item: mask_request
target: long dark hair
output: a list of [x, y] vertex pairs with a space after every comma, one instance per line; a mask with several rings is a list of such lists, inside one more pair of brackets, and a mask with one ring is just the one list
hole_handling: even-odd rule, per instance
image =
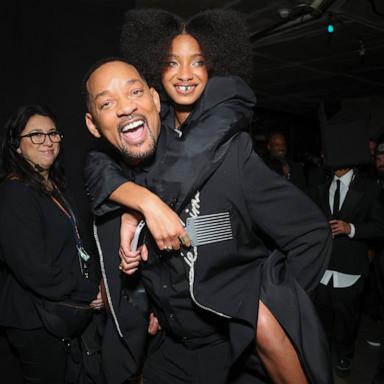
[[123, 56], [140, 71], [150, 85], [162, 92], [161, 76], [172, 41], [179, 34], [189, 34], [197, 40], [205, 57], [209, 76], [216, 76], [236, 75], [241, 77], [248, 82], [252, 81], [253, 54], [252, 47], [243, 17], [240, 13], [231, 10], [217, 9], [207, 10], [194, 15], [186, 21], [177, 15], [161, 9], [139, 9], [128, 11], [125, 15], [125, 21], [122, 28], [120, 40], [120, 45]]
[[[44, 193], [50, 193], [45, 185], [43, 177], [40, 175], [39, 170], [32, 166], [22, 155], [17, 152], [20, 142], [20, 134], [25, 128], [30, 118], [35, 115], [39, 115], [48, 117], [56, 124], [56, 117], [48, 107], [40, 105], [25, 105], [18, 108], [8, 119], [5, 125], [4, 134], [1, 140], [0, 151], [0, 181], [9, 178], [16, 178], [37, 191]], [[57, 158], [49, 170], [49, 178], [59, 187], [64, 189], [65, 183], [64, 174], [62, 168]]]

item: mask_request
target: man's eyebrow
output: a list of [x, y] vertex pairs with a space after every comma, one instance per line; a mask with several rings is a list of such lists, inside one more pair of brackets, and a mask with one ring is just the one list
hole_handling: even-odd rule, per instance
[[[107, 91], [103, 91], [99, 93], [94, 97], [95, 102], [98, 98], [105, 96], [106, 94], [107, 96], [109, 92]], [[138, 79], [131, 79], [126, 81], [126, 85], [131, 85], [137, 82], [141, 83], [143, 82]]]
[[107, 91], [103, 91], [99, 93], [94, 97], [95, 102], [98, 98], [99, 98], [104, 96], [108, 94], [108, 93]]

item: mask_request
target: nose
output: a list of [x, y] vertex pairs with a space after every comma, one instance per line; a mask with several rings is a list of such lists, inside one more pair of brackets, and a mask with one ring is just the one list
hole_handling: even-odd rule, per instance
[[51, 146], [55, 143], [53, 143], [50, 136], [48, 135], [50, 134], [45, 134], [43, 143], [42, 144], [46, 146]]
[[116, 111], [117, 116], [125, 116], [133, 114], [137, 109], [137, 107], [135, 103], [131, 99], [125, 98], [125, 99], [119, 101], [118, 107]]
[[179, 66], [179, 70], [177, 76], [179, 80], [181, 80], [185, 81], [190, 80], [193, 78], [193, 74], [190, 66], [186, 64], [183, 64]]

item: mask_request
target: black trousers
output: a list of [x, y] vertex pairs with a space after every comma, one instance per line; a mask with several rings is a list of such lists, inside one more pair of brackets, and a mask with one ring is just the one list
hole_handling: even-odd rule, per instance
[[329, 343], [334, 346], [337, 358], [353, 358], [355, 342], [360, 318], [365, 278], [361, 276], [358, 281], [352, 286], [344, 288], [334, 288], [331, 280], [327, 286], [320, 283], [316, 293], [315, 304], [326, 333], [329, 339]]
[[66, 361], [68, 356], [64, 342], [60, 339], [51, 335], [44, 329], [27, 330], [13, 329], [7, 328], [6, 333], [9, 341], [11, 345], [15, 350], [19, 359], [25, 384], [64, 384], [65, 380]]
[[150, 344], [147, 357], [144, 366], [143, 372], [144, 384], [221, 384], [226, 383], [229, 368], [226, 366], [229, 359], [229, 344], [223, 340], [199, 347], [192, 347], [184, 345], [181, 341], [176, 340], [161, 332]]
[[201, 346], [193, 345], [185, 345], [181, 340], [176, 340], [161, 332], [150, 343], [144, 366], [143, 373], [144, 384], [258, 384], [271, 382], [264, 375], [260, 376], [254, 370], [247, 367], [246, 359], [238, 361], [234, 366], [230, 366], [230, 344], [226, 341], [220, 340], [205, 344]]
[[19, 362], [13, 350], [11, 350], [7, 337], [6, 337], [4, 329], [0, 328], [0, 384], [23, 384], [23, 379], [21, 375], [21, 370]]

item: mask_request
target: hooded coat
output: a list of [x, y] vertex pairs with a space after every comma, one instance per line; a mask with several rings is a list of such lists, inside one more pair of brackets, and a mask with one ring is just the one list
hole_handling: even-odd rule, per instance
[[[245, 351], [254, 350], [259, 299], [269, 308], [287, 333], [295, 346], [304, 369], [312, 384], [333, 383], [326, 339], [308, 294], [316, 288], [329, 260], [331, 239], [327, 222], [319, 210], [305, 195], [289, 182], [269, 169], [254, 151], [250, 137], [245, 131], [250, 126], [255, 100], [253, 93], [241, 79], [236, 77], [210, 78], [206, 88], [191, 114], [182, 126], [181, 135], [173, 130], [174, 118], [172, 107], [165, 111], [156, 155], [151, 164], [135, 170], [129, 170], [120, 160], [118, 164], [104, 154], [93, 153], [89, 159], [86, 171], [87, 186], [91, 195], [95, 212], [105, 214], [96, 227], [99, 249], [104, 255], [117, 254], [119, 243], [119, 217], [112, 205], [105, 200], [115, 188], [129, 179], [147, 187], [156, 193], [179, 213], [181, 220], [209, 215], [224, 215], [228, 221], [230, 230], [227, 239], [181, 251], [180, 256], [184, 258], [191, 299], [201, 308], [228, 320], [229, 328], [229, 339], [231, 347], [231, 365], [239, 359], [247, 359], [247, 366], [259, 372], [261, 365], [255, 353]], [[115, 325], [135, 362], [124, 374], [133, 373], [140, 364], [139, 358], [145, 338], [145, 313], [132, 308], [127, 311], [121, 300], [121, 278], [118, 268], [118, 257], [109, 257], [113, 262], [106, 260], [104, 277], [113, 288], [114, 293], [109, 296], [116, 304]], [[119, 322], [119, 312], [128, 313], [136, 310], [136, 318], [128, 315]], [[268, 382], [261, 370], [254, 382]], [[131, 333], [136, 325], [141, 331]], [[155, 253], [159, 251], [153, 248], [149, 251]], [[144, 324], [138, 325], [141, 319]]]

